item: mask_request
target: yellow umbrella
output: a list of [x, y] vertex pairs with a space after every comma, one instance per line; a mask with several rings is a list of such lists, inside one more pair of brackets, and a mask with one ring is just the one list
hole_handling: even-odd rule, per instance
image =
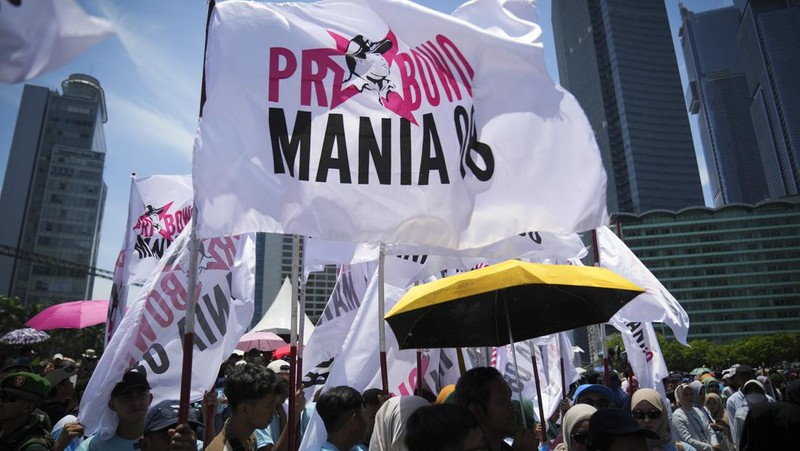
[[385, 317], [396, 336], [401, 349], [426, 348], [499, 346], [518, 341], [607, 321], [623, 306], [644, 290], [613, 272], [604, 268], [579, 266], [539, 264], [511, 260], [446, 278], [411, 288]]

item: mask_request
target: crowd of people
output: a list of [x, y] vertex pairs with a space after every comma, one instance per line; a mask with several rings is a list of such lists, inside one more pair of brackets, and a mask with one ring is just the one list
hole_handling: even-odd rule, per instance
[[316, 411], [325, 427], [325, 442], [314, 449], [352, 451], [358, 450], [459, 451], [539, 450], [578, 451], [591, 450], [736, 451], [800, 449], [800, 381], [795, 370], [756, 369], [742, 363], [717, 373], [673, 374], [664, 381], [665, 392], [636, 387], [635, 378], [625, 379], [612, 372], [606, 386], [598, 373], [584, 373], [544, 426], [535, 422], [535, 412], [529, 399], [519, 404], [508, 383], [494, 367], [476, 367], [464, 373], [456, 384], [442, 388], [437, 395], [425, 390], [420, 396], [393, 396], [373, 387], [362, 391], [344, 385], [324, 390], [307, 403], [302, 388], [294, 393], [296, 421], [289, 421], [288, 400], [290, 396], [289, 363], [254, 350], [242, 356], [234, 354], [220, 366], [216, 390], [210, 390], [202, 401], [190, 406], [187, 424], [178, 424], [178, 400], [165, 400], [154, 404], [150, 384], [145, 374], [129, 370], [112, 389], [107, 405], [119, 418], [115, 433], [109, 437], [84, 436], [84, 427], [77, 421], [80, 399], [98, 356], [88, 348], [77, 361], [56, 353], [45, 365], [34, 368], [23, 358], [3, 367], [0, 377], [0, 450], [145, 450], [280, 451], [289, 450], [291, 424], [298, 424], [296, 439], [301, 440]]

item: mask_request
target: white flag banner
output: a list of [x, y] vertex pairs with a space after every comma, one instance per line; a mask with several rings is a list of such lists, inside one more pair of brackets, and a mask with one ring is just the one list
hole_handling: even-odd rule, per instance
[[7, 83], [16, 83], [34, 78], [44, 73], [60, 67], [78, 55], [113, 33], [111, 21], [88, 15], [75, 0], [0, 1], [0, 81]]
[[331, 365], [339, 354], [346, 337], [350, 330], [365, 294], [368, 282], [374, 273], [378, 263], [374, 262], [354, 265], [343, 265], [339, 270], [336, 284], [321, 316], [306, 343], [303, 353], [303, 384], [306, 390], [306, 399], [313, 399], [314, 391], [322, 387], [328, 377]]
[[[188, 291], [189, 233], [191, 227], [187, 227], [168, 250], [131, 306], [105, 350], [89, 382], [81, 403], [79, 420], [85, 427], [88, 435], [98, 432], [104, 439], [113, 435], [118, 421], [116, 414], [108, 408], [108, 400], [114, 386], [128, 369], [135, 368], [145, 373], [152, 388], [153, 403], [168, 399], [175, 399], [180, 391], [181, 365], [183, 357], [182, 336], [185, 329], [185, 313]], [[238, 236], [206, 239], [201, 244], [198, 265], [198, 296], [196, 314], [191, 394], [191, 400], [199, 400], [205, 391], [213, 387], [219, 366], [232, 352], [251, 319], [254, 311], [253, 298], [255, 271], [255, 241], [252, 234]]]
[[156, 268], [160, 259], [178, 236], [188, 225], [192, 215], [192, 184], [190, 175], [155, 175], [144, 177], [133, 177], [131, 183], [128, 217], [124, 237], [124, 242], [116, 263], [106, 326], [105, 343], [109, 342], [126, 311], [129, 285], [144, 282]]
[[[538, 420], [538, 399], [531, 355], [531, 348], [535, 349], [540, 380], [544, 414], [548, 418], [555, 412], [563, 396], [561, 366], [561, 357], [564, 356], [564, 379], [567, 386], [578, 380], [579, 376], [572, 363], [572, 346], [564, 350], [564, 343], [560, 344], [560, 340], [566, 340], [567, 345], [570, 341], [562, 334], [554, 334], [546, 336], [514, 343], [514, 349], [509, 345], [497, 348], [496, 368], [500, 371], [512, 389], [512, 398], [517, 400], [520, 387], [523, 399], [533, 401], [534, 407], [534, 417]], [[518, 368], [514, 369], [514, 360], [511, 354], [515, 349]]]
[[615, 317], [609, 321], [621, 334], [627, 354], [629, 363], [638, 381], [640, 388], [647, 388], [656, 389], [665, 397], [665, 393], [662, 380], [669, 375], [665, 361], [652, 324], [648, 322], [631, 322], [623, 323]]
[[[382, 0], [346, 0], [338, 2], [277, 4], [230, 1], [216, 4], [209, 26], [206, 59], [206, 94], [193, 161], [199, 237], [256, 231], [277, 232], [364, 243], [402, 243], [456, 249], [480, 247], [529, 230], [570, 233], [594, 228], [608, 222], [605, 198], [606, 179], [593, 131], [577, 101], [548, 77], [537, 25], [518, 18], [498, 0], [479, 0], [475, 6], [495, 21], [477, 26], [409, 2]], [[508, 30], [522, 30], [526, 33], [511, 35]]]
[[690, 321], [687, 313], [680, 304], [625, 244], [607, 227], [603, 226], [597, 229], [597, 238], [600, 256], [600, 265], [617, 273], [644, 289], [645, 293], [639, 295], [620, 309], [615, 316], [620, 323], [637, 322], [661, 322], [667, 324], [672, 330], [679, 342], [686, 345]]
[[[368, 388], [382, 388], [381, 379], [378, 334], [378, 272], [376, 267], [370, 279], [361, 307], [357, 312], [339, 355], [334, 362], [326, 381], [324, 389], [342, 385], [348, 385], [361, 392]], [[417, 386], [417, 373], [416, 350], [399, 350], [399, 346], [390, 328], [386, 327], [386, 337], [389, 391], [400, 396], [413, 394]], [[425, 386], [435, 393], [443, 386], [454, 382], [458, 377], [457, 359], [454, 350], [424, 349], [422, 353], [422, 371]], [[300, 450], [316, 450], [325, 441], [326, 431], [316, 412], [304, 435]], [[384, 286], [385, 315], [408, 290], [387, 283]]]

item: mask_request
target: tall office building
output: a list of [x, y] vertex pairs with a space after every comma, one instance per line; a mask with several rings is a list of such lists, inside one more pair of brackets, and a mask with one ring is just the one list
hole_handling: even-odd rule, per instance
[[750, 97], [737, 39], [740, 15], [736, 8], [730, 7], [699, 13], [690, 12], [682, 4], [680, 8], [682, 23], [680, 33], [689, 84], [686, 94], [690, 113], [699, 115], [699, 124], [711, 189], [713, 205], [717, 207], [732, 203], [756, 203], [768, 197], [767, 183], [750, 114]]
[[640, 212], [656, 209], [674, 210], [704, 204], [703, 194], [677, 64], [664, 2], [633, 0], [559, 0], [552, 2], [552, 21], [561, 84], [576, 97], [585, 111], [594, 130], [608, 177], [608, 205], [611, 212]]
[[[62, 94], [43, 87], [25, 85], [23, 92], [0, 200], [0, 208], [4, 217], [0, 225], [0, 244], [62, 261], [88, 266], [96, 266], [100, 229], [107, 189], [103, 179], [106, 145], [103, 129], [107, 116], [104, 93], [98, 80], [88, 75], [74, 74], [62, 82]], [[71, 269], [55, 264], [46, 264], [1, 255], [0, 260], [0, 293], [17, 297], [25, 304], [41, 303], [46, 304], [90, 298], [94, 281], [86, 271]]]
[[[678, 212], [654, 211], [638, 214], [618, 214], [617, 219], [621, 225], [624, 242], [683, 306], [691, 320], [689, 340], [706, 339], [717, 342], [726, 342], [740, 337], [800, 332], [800, 249], [800, 197], [763, 201], [755, 205], [733, 204], [714, 209], [702, 207], [688, 208]], [[660, 331], [670, 338], [673, 334], [666, 326]]]
[[[256, 267], [255, 298], [255, 309], [251, 327], [258, 323], [277, 295], [285, 279], [291, 277], [293, 236], [288, 234], [258, 233], [256, 241]], [[336, 265], [328, 265], [324, 271], [311, 273], [306, 284], [306, 313], [311, 322], [315, 324], [323, 312], [332, 291], [336, 283]], [[301, 240], [300, 257], [302, 262], [303, 245]]]
[[795, 195], [800, 191], [800, 81], [800, 4], [799, 0], [736, 0], [735, 5], [742, 14], [738, 37], [738, 43], [741, 49], [747, 83], [751, 99], [750, 111], [759, 148], [762, 155], [770, 197], [774, 198]]

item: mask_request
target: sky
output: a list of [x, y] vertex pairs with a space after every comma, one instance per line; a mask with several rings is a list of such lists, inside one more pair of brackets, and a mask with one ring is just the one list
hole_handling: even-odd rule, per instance
[[[207, 4], [205, 0], [77, 0], [89, 14], [109, 19], [113, 24], [116, 33], [60, 68], [25, 83], [61, 90], [60, 83], [72, 73], [88, 73], [99, 80], [105, 92], [109, 120], [104, 127], [107, 144], [104, 178], [108, 188], [97, 266], [111, 271], [123, 240], [129, 197], [131, 172], [141, 176], [160, 174], [191, 174], [192, 151], [199, 108]], [[0, 173], [4, 176], [24, 83], [10, 85], [0, 83]], [[557, 83], [558, 78], [550, 15], [550, 0], [538, 0], [536, 4], [548, 72]], [[665, 0], [682, 80], [686, 86], [685, 68], [677, 34], [680, 27], [679, 0]], [[731, 0], [682, 0], [689, 10], [697, 12], [731, 5]], [[690, 119], [707, 205], [709, 195], [696, 118]], [[455, 10], [464, 0], [416, 0], [420, 4], [448, 14]], [[96, 278], [93, 299], [108, 299], [112, 282]]]

